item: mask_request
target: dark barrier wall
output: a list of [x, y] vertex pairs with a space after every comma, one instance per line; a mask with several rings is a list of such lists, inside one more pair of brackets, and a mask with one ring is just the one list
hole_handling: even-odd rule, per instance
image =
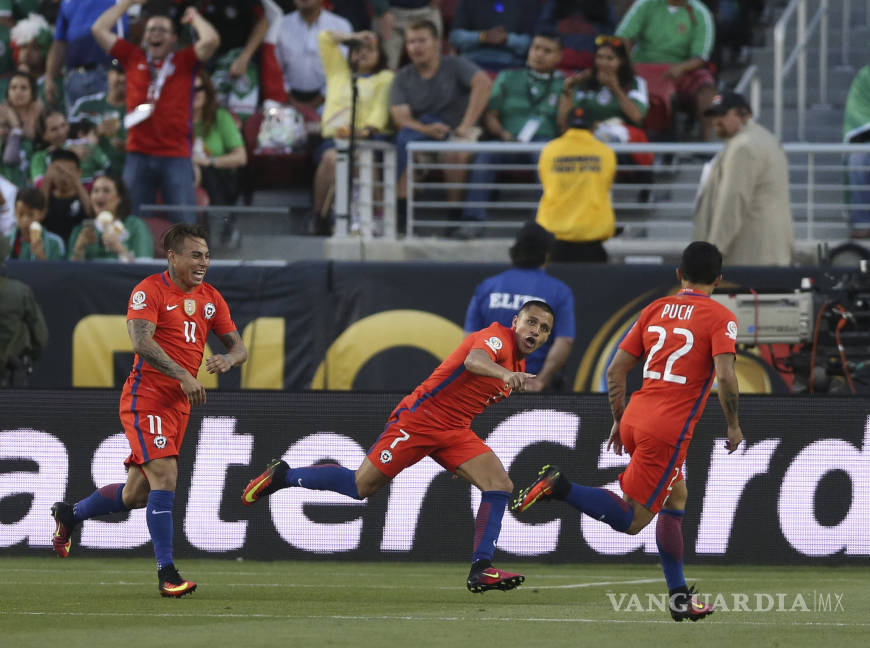
[[[179, 487], [175, 502], [175, 545], [178, 556], [211, 555], [265, 559], [320, 557], [359, 559], [465, 560], [470, 557], [474, 514], [480, 499], [477, 490], [447, 474], [428, 458], [399, 476], [390, 487], [363, 503], [332, 493], [287, 489], [248, 509], [239, 502], [243, 485], [273, 457], [282, 456], [293, 466], [331, 460], [355, 469], [400, 396], [395, 394], [235, 392], [210, 394], [208, 404], [193, 413], [181, 458]], [[870, 555], [870, 401], [864, 399], [748, 397], [741, 401], [741, 420], [748, 443], [731, 456], [723, 449], [725, 424], [714, 399], [698, 426], [686, 467], [690, 496], [684, 524], [687, 563], [863, 563]], [[118, 393], [107, 390], [0, 392], [0, 554], [49, 554], [53, 523], [48, 510], [56, 499], [76, 501], [99, 486], [124, 480], [122, 461], [129, 450], [117, 419]], [[501, 458], [516, 485], [525, 485], [544, 462], [557, 462], [577, 481], [614, 488], [624, 459], [603, 451], [611, 421], [605, 396], [518, 395], [499, 403], [475, 421], [475, 428]], [[520, 518], [506, 514], [496, 559], [562, 561], [655, 561], [654, 523], [638, 536], [623, 536], [561, 504], [542, 503]], [[120, 551], [138, 556], [152, 555], [143, 510], [111, 519], [85, 521], [72, 556]]]
[[[405, 391], [422, 381], [461, 340], [466, 308], [479, 281], [506, 268], [491, 264], [451, 264], [306, 262], [283, 266], [212, 266], [207, 279], [224, 294], [251, 354], [244, 368], [217, 378], [202, 372], [200, 377], [207, 386], [228, 389], [317, 389], [375, 391]], [[43, 263], [9, 262], [9, 274], [31, 285], [47, 317], [51, 338], [31, 382], [38, 388], [120, 387], [129, 372], [132, 358], [125, 323], [127, 301], [136, 282], [166, 266], [92, 263]], [[578, 264], [553, 266], [549, 271], [570, 285], [575, 293], [577, 336], [565, 370], [566, 391], [604, 391], [603, 372], [618, 340], [648, 302], [678, 288], [673, 268], [664, 266], [606, 266]], [[800, 286], [801, 277], [821, 272], [816, 269], [726, 268], [726, 280], [731, 288], [764, 292], [791, 292]], [[788, 387], [779, 373], [752, 353], [741, 354], [738, 371], [743, 391], [785, 393]], [[218, 353], [223, 347], [213, 336], [209, 342]]]

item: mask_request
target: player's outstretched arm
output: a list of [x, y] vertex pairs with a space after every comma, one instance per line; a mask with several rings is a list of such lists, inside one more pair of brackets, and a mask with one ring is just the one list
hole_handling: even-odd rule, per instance
[[205, 403], [206, 397], [204, 386], [193, 376], [169, 357], [159, 344], [152, 339], [157, 325], [147, 320], [137, 319], [132, 319], [127, 322], [128, 333], [133, 345], [133, 350], [153, 368], [170, 377], [178, 380], [182, 390], [188, 398], [192, 405], [199, 405]]
[[209, 373], [225, 373], [234, 367], [245, 362], [247, 358], [247, 351], [245, 345], [237, 331], [218, 336], [228, 351], [224, 354], [216, 354], [209, 357], [206, 361], [206, 368]]
[[463, 364], [467, 370], [478, 375], [486, 376], [500, 379], [513, 390], [520, 391], [524, 390], [525, 382], [535, 375], [523, 372], [512, 372], [492, 360], [486, 352], [480, 349], [472, 349], [467, 356]]
[[735, 356], [730, 353], [715, 355], [714, 360], [718, 385], [718, 396], [728, 427], [727, 433], [728, 439], [725, 445], [730, 454], [736, 450], [743, 438], [739, 422], [738, 410], [739, 398], [739, 387], [735, 367]]

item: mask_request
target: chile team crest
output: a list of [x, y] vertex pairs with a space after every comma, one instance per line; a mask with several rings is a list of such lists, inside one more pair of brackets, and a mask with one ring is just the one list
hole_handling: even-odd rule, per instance
[[184, 312], [189, 316], [193, 316], [196, 311], [196, 300], [192, 299], [184, 299]]

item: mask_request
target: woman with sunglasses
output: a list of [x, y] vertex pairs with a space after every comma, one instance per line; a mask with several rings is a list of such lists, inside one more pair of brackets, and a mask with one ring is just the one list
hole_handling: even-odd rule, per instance
[[637, 128], [641, 127], [648, 108], [648, 95], [645, 81], [635, 75], [624, 42], [618, 37], [601, 35], [595, 39], [597, 47], [593, 66], [566, 79], [559, 104], [558, 121], [562, 130], [566, 129], [568, 116], [572, 114], [575, 108], [582, 108], [586, 117], [596, 124], [616, 118], [626, 125]]
[[[581, 108], [586, 119], [592, 124], [594, 134], [599, 140], [610, 143], [647, 142], [648, 138], [642, 127], [649, 107], [647, 84], [643, 78], [635, 75], [625, 41], [617, 36], [599, 35], [595, 41], [597, 47], [593, 66], [571, 77], [565, 81], [559, 105], [558, 122], [562, 131], [567, 128], [569, 119], [577, 108]], [[632, 165], [652, 166], [654, 156], [650, 153], [618, 154], [620, 169], [618, 178], [620, 182], [652, 183], [651, 173], [645, 169], [631, 169]], [[649, 188], [643, 188], [638, 200], [645, 203], [649, 196]]]
[[[194, 81], [193, 115], [195, 137], [192, 157], [199, 186], [208, 194], [210, 203], [214, 205], [231, 205], [235, 203], [239, 193], [238, 170], [247, 164], [247, 154], [243, 138], [233, 117], [228, 110], [219, 106], [215, 87], [205, 68], [199, 68]], [[223, 244], [237, 243], [239, 238], [234, 221], [234, 215], [230, 214], [225, 218], [220, 237]]]

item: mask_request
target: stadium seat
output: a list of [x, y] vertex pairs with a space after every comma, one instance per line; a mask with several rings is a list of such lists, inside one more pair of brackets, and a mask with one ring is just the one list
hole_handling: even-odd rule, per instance
[[[241, 178], [243, 195], [248, 195], [257, 188], [282, 187], [291, 185], [302, 186], [310, 185], [313, 178], [313, 165], [311, 151], [307, 149], [285, 153], [257, 153], [257, 138], [263, 117], [262, 112], [256, 112], [245, 121], [242, 131], [248, 156], [248, 168]], [[307, 122], [312, 121], [303, 109], [303, 114]]]
[[154, 258], [166, 258], [166, 252], [162, 245], [163, 235], [167, 228], [173, 225], [169, 220], [160, 216], [148, 216], [143, 218], [151, 233], [154, 241], [154, 250], [153, 254]]

